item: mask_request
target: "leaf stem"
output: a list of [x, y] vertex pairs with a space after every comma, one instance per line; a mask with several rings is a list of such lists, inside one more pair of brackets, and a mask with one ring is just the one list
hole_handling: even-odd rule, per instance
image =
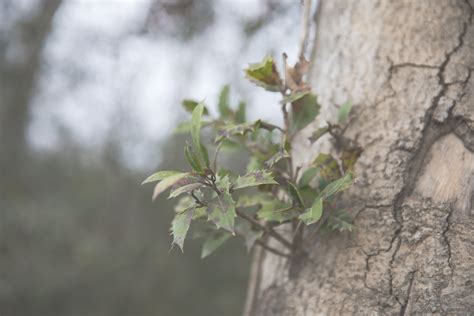
[[282, 128], [276, 125], [269, 123], [261, 121], [260, 122], [260, 127], [267, 130], [271, 131], [275, 129], [279, 130], [280, 132], [285, 133], [285, 130]]
[[207, 205], [208, 204], [204, 202], [199, 199], [195, 194], [194, 190], [192, 190], [190, 194], [193, 198], [196, 203], [197, 205], [198, 203], [198, 205], [203, 207]]
[[261, 229], [266, 233], [274, 238], [289, 249], [291, 250], [293, 248], [291, 243], [273, 229], [274, 228], [268, 227], [263, 225], [253, 218], [242, 212], [238, 210], [236, 210], [237, 215], [242, 218], [248, 221], [254, 225]]
[[255, 242], [256, 244], [260, 246], [264, 249], [277, 255], [288, 258], [291, 258], [291, 255], [280, 251], [275, 248], [272, 247], [266, 244], [262, 241], [258, 239]]

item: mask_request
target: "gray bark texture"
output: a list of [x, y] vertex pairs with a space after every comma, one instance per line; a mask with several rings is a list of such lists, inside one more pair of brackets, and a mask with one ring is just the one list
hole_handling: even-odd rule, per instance
[[294, 153], [299, 160], [296, 165], [306, 165], [314, 159], [318, 151], [330, 150], [330, 143], [310, 145], [307, 139], [312, 131], [326, 120], [334, 122], [338, 104], [351, 100], [355, 106], [345, 135], [357, 140], [364, 150], [355, 168], [357, 176], [355, 186], [345, 193], [343, 199], [347, 210], [354, 220], [356, 228], [352, 233], [319, 233], [306, 248], [310, 256], [288, 260], [268, 253], [256, 253], [253, 267], [253, 294], [247, 310], [251, 315], [320, 315], [359, 314], [384, 315], [429, 313], [459, 315], [474, 314], [474, 75], [474, 0], [421, 0], [391, 1], [361, 0], [345, 1], [323, 0], [320, 6], [312, 70], [310, 76], [311, 84], [323, 107], [323, 112], [314, 125], [301, 133]]

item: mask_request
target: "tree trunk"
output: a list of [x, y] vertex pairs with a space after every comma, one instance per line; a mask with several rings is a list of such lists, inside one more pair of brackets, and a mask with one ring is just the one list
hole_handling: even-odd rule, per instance
[[[323, 0], [320, 9], [311, 77], [311, 83], [323, 107], [321, 122], [334, 120], [337, 105], [349, 100], [355, 104], [346, 135], [356, 139], [364, 150], [356, 166], [356, 184], [343, 198], [357, 228], [351, 233], [321, 233], [307, 246], [308, 257], [288, 260], [266, 253], [260, 256], [253, 278], [255, 286], [253, 300], [248, 309], [251, 315], [379, 314], [431, 313], [450, 314], [467, 314], [474, 311], [474, 78], [474, 29], [472, 0], [434, 1], [389, 1], [361, 0], [345, 1]], [[303, 131], [295, 151], [301, 165], [313, 160], [321, 146], [315, 143], [309, 151], [308, 131]], [[288, 273], [296, 268], [298, 273]]]
[[[0, 34], [0, 168], [4, 181], [0, 181], [0, 192], [8, 194], [17, 190], [24, 190], [22, 186], [28, 177], [23, 171], [28, 153], [26, 137], [30, 114], [31, 97], [34, 92], [36, 78], [40, 70], [43, 47], [50, 32], [54, 16], [62, 0], [43, 0], [38, 2], [38, 8], [32, 15], [19, 19], [14, 27], [4, 34]], [[2, 187], [2, 183], [6, 183], [8, 187]]]

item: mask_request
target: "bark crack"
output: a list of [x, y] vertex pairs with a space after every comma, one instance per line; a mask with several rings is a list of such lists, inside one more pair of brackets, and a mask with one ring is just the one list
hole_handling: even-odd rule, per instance
[[446, 217], [446, 224], [445, 228], [442, 233], [443, 238], [447, 248], [448, 255], [447, 262], [451, 272], [451, 279], [452, 279], [454, 272], [454, 266], [452, 262], [452, 253], [451, 246], [449, 238], [447, 234], [449, 231], [451, 227], [451, 217], [453, 213], [453, 208], [451, 207], [450, 206], [448, 214]]
[[[392, 215], [397, 224], [397, 228], [391, 241], [390, 245], [386, 250], [382, 249], [373, 254], [367, 254], [366, 259], [365, 286], [370, 266], [369, 261], [373, 257], [381, 253], [390, 251], [396, 243], [389, 265], [389, 293], [393, 298], [393, 265], [402, 242], [401, 233], [403, 229], [404, 223], [401, 213], [402, 206], [407, 197], [411, 195], [423, 166], [426, 156], [434, 143], [442, 137], [456, 130], [457, 125], [464, 120], [460, 118], [451, 117], [451, 109], [448, 118], [442, 123], [438, 123], [433, 119], [433, 115], [440, 102], [440, 100], [446, 93], [449, 86], [445, 79], [445, 71], [452, 57], [464, 44], [464, 38], [467, 32], [468, 26], [472, 19], [472, 6], [468, 20], [469, 21], [464, 23], [461, 31], [458, 37], [458, 42], [453, 49], [446, 54], [445, 59], [438, 67], [427, 65], [410, 63], [394, 64], [389, 60], [390, 63], [388, 81], [393, 93], [396, 93], [390, 84], [394, 69], [405, 67], [411, 67], [423, 69], [438, 69], [437, 77], [441, 89], [433, 99], [431, 106], [427, 109], [425, 117], [425, 122], [421, 137], [418, 142], [418, 146], [413, 155], [408, 162], [404, 178], [404, 184], [402, 188], [396, 195], [394, 199]], [[450, 244], [448, 247], [448, 263], [452, 269]], [[444, 233], [445, 241], [450, 242]], [[469, 72], [468, 79], [470, 78], [471, 72]], [[450, 215], [448, 215], [448, 224]], [[449, 224], [446, 229], [449, 230]]]
[[396, 299], [399, 303], [401, 306], [400, 312], [400, 316], [404, 316], [406, 312], [407, 307], [409, 302], [412, 288], [414, 281], [415, 273], [418, 271], [416, 270], [409, 274], [410, 278], [409, 279], [409, 283], [406, 297], [403, 303], [398, 300], [400, 299], [396, 298]]

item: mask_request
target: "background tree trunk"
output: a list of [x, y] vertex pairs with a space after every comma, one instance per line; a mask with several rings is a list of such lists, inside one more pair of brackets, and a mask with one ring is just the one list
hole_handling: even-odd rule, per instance
[[[31, 98], [34, 92], [36, 80], [41, 64], [43, 48], [52, 26], [54, 16], [60, 5], [62, 0], [43, 0], [38, 2], [38, 9], [32, 14], [19, 19], [5, 34], [0, 34], [0, 169], [5, 180], [0, 182], [0, 192], [7, 194], [22, 189], [28, 177], [24, 171], [28, 154], [27, 141], [26, 137], [30, 114]], [[9, 4], [5, 1], [4, 6]], [[4, 183], [8, 187], [3, 187]]]
[[[373, 0], [323, 1], [320, 10], [311, 78], [313, 87], [325, 111], [320, 120], [334, 120], [335, 106], [349, 100], [355, 104], [347, 135], [358, 140], [364, 151], [356, 167], [356, 185], [344, 197], [348, 211], [353, 217], [357, 229], [352, 233], [320, 233], [307, 249], [310, 257], [294, 259], [290, 262], [269, 253], [261, 255], [253, 277], [257, 280], [253, 306], [248, 310], [255, 315], [374, 314], [436, 313], [463, 314], [474, 311], [474, 75], [474, 31], [473, 14], [474, 0], [434, 1], [377, 1]], [[301, 133], [299, 145], [295, 149], [301, 165], [314, 160], [319, 144], [308, 151], [308, 130]], [[290, 275], [290, 266], [296, 266], [299, 273]]]

